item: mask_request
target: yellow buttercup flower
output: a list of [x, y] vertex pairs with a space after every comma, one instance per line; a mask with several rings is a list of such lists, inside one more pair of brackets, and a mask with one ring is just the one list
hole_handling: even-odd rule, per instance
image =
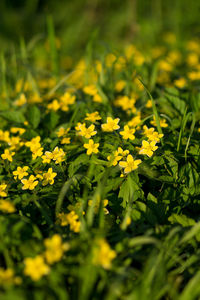
[[98, 265], [104, 267], [102, 268], [109, 269], [111, 266], [112, 261], [116, 256], [116, 252], [113, 250], [112, 250], [110, 246], [105, 239], [100, 239], [96, 241], [93, 250], [93, 257], [92, 261], [94, 265]]
[[117, 130], [121, 127], [118, 124], [120, 120], [119, 118], [113, 119], [111, 117], [107, 117], [107, 123], [102, 124], [101, 127], [103, 131], [108, 132], [114, 132], [112, 131]]
[[57, 175], [57, 173], [53, 172], [53, 170], [54, 169], [50, 168], [49, 167], [48, 172], [44, 173], [43, 176], [43, 180], [42, 185], [45, 186], [49, 183], [51, 186], [54, 182], [54, 179]]
[[124, 130], [120, 132], [120, 135], [122, 135], [123, 139], [128, 139], [133, 140], [135, 139], [134, 132], [135, 134], [135, 130], [134, 128], [130, 128], [128, 127], [130, 126], [126, 125], [124, 126]]
[[69, 244], [67, 243], [63, 243], [62, 240], [61, 236], [57, 234], [55, 234], [50, 238], [48, 238], [44, 240], [44, 244], [46, 248], [45, 252], [44, 253], [45, 258], [48, 263], [48, 264], [52, 264], [61, 260], [64, 254], [64, 252], [68, 250], [69, 248]]
[[157, 143], [153, 141], [151, 142], [150, 142], [143, 140], [142, 142], [142, 146], [139, 152], [139, 154], [144, 154], [145, 156], [145, 154], [149, 157], [151, 157], [152, 156], [154, 151], [158, 149], [158, 146], [154, 145]]
[[30, 179], [23, 179], [20, 181], [24, 184], [23, 185], [22, 189], [25, 190], [27, 189], [32, 190], [37, 186], [38, 182], [39, 181], [35, 179], [37, 178], [33, 175], [32, 175], [28, 178]]
[[129, 154], [127, 157], [126, 161], [120, 161], [119, 164], [120, 167], [124, 168], [124, 173], [129, 173], [134, 170], [138, 168], [138, 166], [142, 161], [140, 159], [136, 160], [134, 160], [132, 155]]
[[10, 268], [6, 269], [0, 268], [0, 286], [9, 286], [14, 284], [19, 285], [17, 284], [21, 284], [22, 280], [19, 276], [15, 276], [14, 271]]
[[52, 158], [55, 162], [55, 164], [58, 164], [65, 160], [65, 151], [64, 153], [63, 149], [57, 147], [53, 150], [52, 154]]
[[3, 197], [7, 197], [7, 193], [5, 191], [7, 187], [7, 184], [1, 184], [0, 187], [0, 196]]
[[17, 170], [15, 171], [13, 171], [14, 179], [16, 180], [18, 176], [19, 181], [20, 180], [24, 177], [28, 175], [28, 173], [26, 171], [30, 168], [27, 166], [23, 166], [25, 167], [20, 168], [22, 167], [17, 167]]
[[78, 134], [88, 139], [92, 138], [90, 137], [96, 135], [97, 131], [93, 130], [95, 129], [95, 127], [92, 123], [92, 125], [90, 125], [87, 129], [84, 122], [83, 125], [82, 123], [79, 127], [79, 131]]
[[44, 163], [50, 163], [50, 162], [53, 158], [54, 157], [53, 153], [49, 151], [45, 151], [44, 155], [42, 155], [43, 164]]
[[85, 119], [86, 120], [93, 122], [93, 123], [98, 120], [101, 120], [101, 118], [98, 111], [96, 111], [92, 113], [86, 113], [87, 118], [86, 116]]
[[61, 213], [58, 215], [58, 219], [60, 223], [61, 226], [65, 226], [69, 225], [70, 226], [70, 230], [74, 231], [74, 232], [78, 233], [80, 230], [81, 223], [80, 223], [78, 215], [76, 214], [74, 210], [71, 211], [71, 212], [67, 214], [63, 213]]
[[15, 207], [10, 201], [6, 200], [0, 199], [0, 211], [7, 213], [14, 213], [16, 211]]
[[93, 153], [97, 153], [99, 152], [98, 147], [99, 147], [99, 143], [96, 143], [96, 145], [92, 139], [90, 139], [88, 144], [84, 144], [83, 146], [85, 146], [83, 147], [87, 149], [87, 155], [91, 155]]
[[50, 272], [50, 269], [48, 265], [46, 264], [42, 255], [37, 255], [36, 257], [32, 258], [29, 257], [24, 259], [25, 268], [24, 270], [24, 274], [30, 277], [34, 281], [38, 281], [42, 277]]
[[13, 152], [7, 149], [5, 149], [3, 154], [1, 156], [3, 160], [7, 160], [11, 162], [13, 161], [12, 155], [13, 157], [15, 154], [15, 152]]
[[111, 163], [111, 165], [116, 166], [119, 161], [124, 157], [129, 154], [129, 150], [124, 150], [120, 147], [118, 147], [118, 148], [114, 153], [113, 155], [109, 155], [107, 158]]

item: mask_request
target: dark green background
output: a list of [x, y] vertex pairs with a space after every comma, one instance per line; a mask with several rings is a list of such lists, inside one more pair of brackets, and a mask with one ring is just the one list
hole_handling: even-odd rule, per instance
[[200, 33], [200, 1], [196, 0], [122, 0], [61, 0], [57, 1], [53, 0], [0, 0], [0, 37], [1, 49], [9, 48], [11, 43], [19, 43], [20, 38], [24, 37], [27, 42], [34, 38], [45, 39], [47, 34], [46, 23], [46, 17], [50, 14], [53, 18], [57, 35], [62, 41], [62, 45], [70, 52], [77, 50], [83, 49], [92, 35], [98, 36], [98, 40], [104, 42], [109, 42], [109, 44], [115, 44], [127, 41], [133, 41], [138, 38], [144, 42], [155, 42], [160, 38], [160, 34], [164, 31], [171, 31], [182, 37], [199, 37]]

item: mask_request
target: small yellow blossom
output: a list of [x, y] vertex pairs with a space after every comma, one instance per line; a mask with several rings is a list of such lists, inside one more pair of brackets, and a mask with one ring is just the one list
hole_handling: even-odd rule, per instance
[[7, 193], [5, 191], [7, 187], [7, 184], [0, 184], [0, 196], [3, 197], [7, 197]]
[[146, 108], [152, 108], [152, 101], [153, 100], [149, 99], [146, 104], [146, 106], [145, 104]]
[[15, 207], [12, 202], [11, 202], [7, 200], [0, 199], [0, 210], [3, 212], [8, 213], [12, 213], [16, 211]]
[[93, 97], [93, 101], [97, 103], [102, 103], [103, 101], [102, 97], [98, 94], [95, 94]]
[[183, 87], [184, 89], [187, 83], [186, 79], [184, 78], [180, 78], [174, 81], [174, 85], [178, 88], [182, 89]]
[[57, 173], [53, 172], [53, 170], [54, 169], [50, 168], [49, 167], [48, 172], [44, 173], [43, 176], [43, 180], [42, 185], [45, 186], [49, 183], [51, 186], [54, 182], [54, 179], [57, 175]]
[[66, 129], [62, 127], [60, 127], [56, 134], [57, 134], [58, 137], [62, 137], [68, 133], [69, 131], [69, 129]]
[[42, 277], [50, 272], [50, 269], [47, 264], [46, 264], [42, 255], [37, 255], [36, 257], [32, 258], [29, 257], [24, 259], [25, 268], [24, 270], [24, 274], [28, 276], [30, 276], [33, 281], [38, 281]]
[[154, 151], [158, 149], [158, 146], [154, 145], [157, 143], [153, 141], [151, 142], [150, 142], [143, 140], [142, 142], [142, 146], [139, 152], [139, 154], [144, 154], [145, 156], [145, 154], [149, 157], [151, 157], [152, 156]]
[[28, 178], [30, 179], [23, 179], [20, 181], [24, 184], [23, 185], [22, 189], [25, 190], [27, 189], [32, 190], [37, 186], [38, 182], [39, 181], [35, 179], [37, 178], [33, 175], [32, 175]]
[[17, 167], [17, 170], [15, 171], [13, 171], [14, 179], [16, 180], [18, 176], [19, 181], [20, 180], [24, 177], [28, 175], [28, 173], [26, 171], [30, 168], [27, 166], [23, 166], [25, 167], [20, 168], [22, 167]]
[[55, 164], [58, 164], [65, 160], [65, 153], [62, 148], [60, 148], [56, 147], [53, 151], [52, 154], [52, 158], [55, 162]]
[[98, 265], [101, 266], [106, 269], [110, 269], [112, 260], [116, 257], [116, 253], [115, 251], [111, 249], [109, 245], [105, 239], [100, 239], [96, 241], [95, 244], [93, 251], [93, 257], [92, 261], [94, 265]]
[[[159, 123], [160, 121], [160, 126], [164, 128], [168, 127], [168, 125], [166, 121], [166, 119], [160, 119]], [[156, 123], [155, 116], [153, 116], [153, 119], [150, 123], [154, 126], [156, 126]]]
[[69, 248], [69, 244], [65, 243], [63, 245], [61, 236], [57, 234], [55, 234], [50, 238], [48, 238], [44, 240], [44, 242], [46, 249], [44, 253], [45, 258], [48, 263], [48, 264], [52, 264], [56, 262], [60, 261], [64, 254], [64, 252], [68, 250]]
[[93, 153], [97, 153], [99, 152], [98, 147], [99, 147], [99, 143], [96, 143], [96, 145], [92, 139], [90, 139], [88, 144], [84, 144], [83, 146], [85, 146], [83, 147], [87, 149], [87, 155], [91, 155]]
[[49, 151], [45, 151], [44, 155], [42, 155], [43, 164], [44, 163], [50, 163], [50, 162], [53, 158], [54, 157], [53, 153]]
[[111, 117], [107, 117], [107, 123], [102, 124], [101, 127], [103, 131], [108, 132], [114, 132], [112, 131], [117, 130], [121, 127], [118, 124], [120, 120], [119, 118], [113, 119]]
[[85, 123], [81, 124], [81, 123], [78, 124], [76, 128], [79, 130], [78, 133], [80, 135], [88, 139], [92, 138], [90, 137], [96, 135], [97, 131], [93, 130], [95, 129], [95, 127], [92, 123], [92, 125], [90, 125], [87, 129]]
[[19, 133], [21, 136], [25, 131], [25, 129], [24, 128], [12, 127], [10, 130], [11, 133], [16, 134], [14, 133]]
[[86, 120], [93, 122], [93, 123], [98, 120], [101, 120], [101, 118], [98, 111], [96, 111], [92, 113], [86, 113], [87, 118], [86, 116], [85, 119]]
[[1, 156], [3, 160], [7, 160], [11, 162], [13, 161], [13, 160], [12, 156], [16, 155], [14, 154], [16, 153], [9, 150], [10, 149], [5, 149], [3, 154]]
[[128, 139], [133, 140], [135, 139], [134, 132], [135, 134], [135, 130], [134, 128], [130, 128], [128, 127], [130, 126], [126, 125], [124, 126], [124, 130], [120, 132], [120, 135], [122, 135], [123, 139]]
[[129, 154], [129, 150], [124, 150], [120, 147], [118, 147], [118, 148], [114, 153], [114, 155], [110, 155], [106, 158], [111, 162], [111, 165], [116, 166], [117, 164], [121, 159]]
[[7, 269], [0, 268], [0, 286], [9, 286], [13, 284], [17, 284], [15, 285], [21, 284], [22, 280], [19, 276], [15, 276], [13, 270], [9, 268]]
[[142, 161], [140, 159], [136, 160], [134, 160], [132, 155], [129, 154], [127, 157], [126, 161], [120, 161], [119, 164], [120, 167], [124, 168], [124, 173], [129, 173], [134, 170], [138, 168], [138, 166]]
[[153, 127], [151, 128], [149, 128], [145, 125], [143, 126], [144, 134], [149, 140], [150, 141], [158, 142], [160, 141], [160, 137], [161, 138], [165, 135], [161, 134], [158, 133], [158, 131], [157, 133]]
[[18, 99], [14, 102], [14, 105], [19, 106], [19, 107], [22, 106], [27, 103], [27, 101], [26, 96], [22, 93]]
[[49, 110], [58, 111], [56, 110], [60, 109], [60, 104], [57, 99], [54, 99], [52, 102], [47, 105], [47, 107]]
[[85, 86], [83, 89], [84, 93], [92, 96], [96, 95], [98, 92], [98, 91], [95, 85], [87, 85], [89, 86]]
[[67, 214], [63, 213], [60, 213], [58, 216], [59, 221], [61, 226], [65, 226], [69, 225], [70, 226], [70, 230], [71, 230], [77, 233], [80, 231], [80, 227], [81, 223], [80, 223], [78, 215], [76, 214], [74, 210], [71, 211], [71, 212]]
[[124, 88], [126, 86], [126, 82], [124, 80], [121, 80], [117, 81], [115, 85], [115, 89], [117, 92], [121, 92]]
[[[95, 203], [94, 212], [97, 213], [98, 213], [101, 201], [101, 198], [99, 197], [98, 196]], [[104, 199], [103, 201], [102, 199], [103, 206], [104, 214], [109, 214], [109, 212], [107, 208], [106, 207], [108, 204], [108, 199]], [[89, 200], [88, 203], [89, 206], [92, 206], [93, 204], [93, 200]]]
[[61, 144], [70, 144], [70, 138], [69, 137], [65, 137], [61, 140]]

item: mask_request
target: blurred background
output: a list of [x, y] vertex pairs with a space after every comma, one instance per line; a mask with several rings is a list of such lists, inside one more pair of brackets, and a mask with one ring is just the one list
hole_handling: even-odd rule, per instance
[[159, 40], [162, 33], [166, 31], [175, 33], [180, 38], [200, 37], [200, 1], [196, 0], [102, 0], [19, 0], [0, 0], [0, 38], [1, 50], [8, 49], [13, 44], [17, 45], [22, 37], [28, 42], [32, 40], [37, 41], [45, 40], [47, 36], [47, 23], [48, 16], [52, 16], [54, 24], [55, 31], [58, 38], [58, 44], [62, 42], [62, 49], [69, 54], [83, 51], [91, 38], [95, 38], [104, 43], [114, 46], [138, 40], [143, 43], [155, 43]]

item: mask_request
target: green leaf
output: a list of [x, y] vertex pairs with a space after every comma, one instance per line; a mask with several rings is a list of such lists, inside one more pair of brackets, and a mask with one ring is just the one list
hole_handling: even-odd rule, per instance
[[24, 123], [26, 119], [25, 118], [22, 112], [18, 111], [4, 111], [2, 112], [1, 110], [0, 115], [0, 116], [9, 121], [17, 123]]
[[28, 121], [33, 127], [35, 129], [37, 128], [40, 122], [40, 111], [38, 107], [37, 106], [33, 106], [29, 108], [27, 114], [27, 119]]
[[196, 222], [192, 219], [186, 216], [187, 215], [182, 215], [172, 214], [168, 219], [170, 223], [175, 224], [177, 223], [183, 226], [184, 227], [192, 226], [196, 224]]

